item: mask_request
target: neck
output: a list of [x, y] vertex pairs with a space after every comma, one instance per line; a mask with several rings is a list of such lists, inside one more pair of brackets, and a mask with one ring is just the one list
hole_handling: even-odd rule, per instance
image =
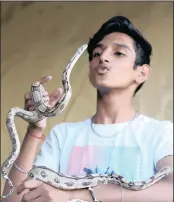
[[94, 123], [105, 124], [119, 123], [128, 121], [132, 120], [135, 116], [136, 115], [136, 111], [133, 106], [133, 97], [127, 93], [123, 92], [108, 92], [110, 93], [106, 93], [99, 98], [98, 97], [97, 104], [97, 110], [93, 120]]

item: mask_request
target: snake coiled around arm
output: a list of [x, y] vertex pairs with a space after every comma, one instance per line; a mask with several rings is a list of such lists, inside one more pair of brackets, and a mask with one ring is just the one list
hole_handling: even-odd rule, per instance
[[[31, 87], [33, 103], [34, 101], [35, 111], [27, 111], [18, 107], [15, 107], [9, 110], [6, 119], [6, 123], [9, 135], [11, 139], [12, 145], [12, 152], [2, 165], [1, 169], [1, 173], [2, 177], [6, 180], [10, 187], [10, 192], [6, 195], [2, 196], [2, 198], [7, 198], [13, 193], [14, 189], [12, 181], [9, 178], [7, 174], [8, 169], [13, 165], [19, 154], [20, 150], [20, 143], [14, 120], [16, 116], [19, 117], [28, 122], [35, 123], [41, 120], [45, 117], [51, 117], [55, 116], [59, 114], [65, 109], [67, 105], [70, 100], [72, 93], [70, 82], [70, 75], [74, 65], [87, 48], [86, 44], [79, 48], [75, 54], [71, 59], [63, 72], [62, 77], [63, 93], [60, 100], [58, 101], [54, 107], [48, 107], [44, 102], [42, 98], [42, 94], [44, 87], [38, 82], [34, 82]], [[166, 176], [173, 172], [173, 167], [168, 166], [162, 169], [158, 172], [145, 181], [135, 182], [128, 181], [121, 176], [116, 174], [108, 175], [110, 174], [93, 174], [82, 176], [68, 176], [61, 173], [57, 173], [50, 169], [46, 167], [39, 166], [31, 169], [28, 173], [28, 179], [36, 179], [60, 189], [70, 190], [75, 189], [80, 189], [92, 187], [102, 184], [119, 184], [123, 187], [127, 189], [134, 190], [141, 190], [146, 188], [154, 184]]]

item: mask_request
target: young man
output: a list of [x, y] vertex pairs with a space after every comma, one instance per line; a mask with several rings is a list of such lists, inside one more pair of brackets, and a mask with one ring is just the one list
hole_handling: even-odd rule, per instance
[[[93, 173], [116, 173], [131, 181], [142, 181], [146, 180], [163, 167], [173, 165], [173, 124], [168, 121], [160, 121], [146, 116], [135, 110], [133, 106], [133, 98], [136, 93], [151, 74], [150, 59], [152, 48], [150, 44], [126, 17], [116, 16], [107, 21], [94, 36], [89, 42], [88, 50], [89, 56], [89, 78], [91, 83], [97, 90], [98, 97], [96, 111], [94, 116], [83, 121], [74, 123], [67, 123], [57, 124], [51, 131], [42, 145], [39, 154], [34, 162], [35, 155], [46, 126], [46, 119], [39, 122], [34, 125], [29, 125], [27, 133], [24, 139], [19, 157], [16, 161], [16, 165], [26, 171], [29, 171], [33, 166], [33, 161], [35, 166], [45, 166], [55, 171], [71, 175], [81, 175]], [[22, 202], [61, 202], [76, 198], [92, 202], [92, 197], [87, 190], [64, 191], [56, 189], [51, 186], [35, 180], [25, 180], [26, 174], [21, 173], [14, 165], [10, 171], [10, 176], [20, 195], [15, 194], [4, 201], [12, 202], [19, 202], [22, 198]], [[118, 202], [122, 201], [131, 202], [159, 202], [172, 201], [172, 187], [173, 179], [171, 175], [147, 189], [137, 192], [125, 189], [121, 193], [121, 187], [118, 185], [101, 185], [94, 188], [94, 190], [97, 200], [107, 202]], [[57, 89], [49, 97], [47, 92], [44, 93], [44, 100], [52, 106], [58, 101], [63, 89]], [[33, 106], [30, 93], [25, 94], [25, 109], [29, 110], [33, 110]], [[41, 84], [47, 82], [52, 77], [45, 77], [40, 80]], [[4, 192], [7, 192], [7, 186]]]

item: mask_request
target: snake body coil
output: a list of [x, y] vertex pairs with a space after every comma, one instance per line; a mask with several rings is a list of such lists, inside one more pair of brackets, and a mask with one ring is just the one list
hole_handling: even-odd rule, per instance
[[[63, 93], [59, 101], [54, 107], [48, 107], [44, 102], [42, 98], [42, 94], [44, 87], [38, 82], [34, 82], [31, 87], [33, 103], [34, 101], [35, 111], [27, 111], [17, 107], [10, 109], [7, 115], [6, 122], [7, 127], [12, 143], [12, 152], [2, 165], [1, 170], [1, 174], [3, 178], [7, 181], [10, 187], [10, 192], [6, 195], [2, 196], [2, 198], [6, 198], [12, 194], [14, 190], [13, 185], [7, 174], [7, 171], [17, 158], [19, 154], [20, 150], [20, 143], [17, 131], [15, 125], [14, 120], [15, 116], [17, 116], [28, 122], [35, 123], [41, 120], [45, 117], [50, 117], [55, 116], [63, 111], [67, 105], [71, 97], [72, 92], [70, 82], [70, 74], [74, 65], [86, 49], [87, 45], [85, 44], [79, 48], [68, 64], [63, 72], [62, 79], [63, 89]], [[166, 167], [162, 169], [157, 173], [151, 177], [147, 180], [142, 182], [130, 182], [125, 179], [121, 176], [115, 174], [111, 175], [103, 174], [104, 175], [96, 174], [92, 174], [84, 176], [67, 176], [60, 173], [55, 172], [45, 167], [39, 166], [30, 170], [28, 174], [28, 179], [35, 179], [40, 180], [57, 188], [62, 189], [79, 189], [96, 186], [100, 184], [120, 184], [124, 187], [128, 189], [135, 190], [141, 190], [146, 188], [152, 185], [164, 177], [168, 175], [173, 172], [173, 167]]]

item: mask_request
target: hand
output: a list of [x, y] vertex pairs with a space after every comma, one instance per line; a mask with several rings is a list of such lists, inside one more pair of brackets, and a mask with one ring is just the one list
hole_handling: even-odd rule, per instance
[[[59, 89], [56, 89], [49, 95], [47, 91], [44, 91], [43, 94], [43, 99], [45, 103], [51, 107], [55, 106], [55, 105], [60, 98], [62, 93], [63, 92], [61, 88], [57, 88]], [[33, 111], [35, 110], [31, 96], [31, 91], [29, 92], [27, 92], [24, 97], [24, 109], [29, 111]], [[46, 122], [47, 118], [44, 119], [40, 121], [35, 124], [29, 124], [29, 128], [34, 129], [32, 128], [37, 128], [43, 130], [46, 128]], [[53, 78], [50, 76], [45, 76], [38, 80], [42, 85], [46, 83]]]
[[[23, 194], [23, 196], [21, 202], [60, 202], [68, 201], [68, 200], [71, 196], [71, 191], [68, 191], [60, 190], [40, 181], [36, 180], [24, 180], [17, 188], [17, 194]], [[25, 192], [28, 191], [27, 193]]]

